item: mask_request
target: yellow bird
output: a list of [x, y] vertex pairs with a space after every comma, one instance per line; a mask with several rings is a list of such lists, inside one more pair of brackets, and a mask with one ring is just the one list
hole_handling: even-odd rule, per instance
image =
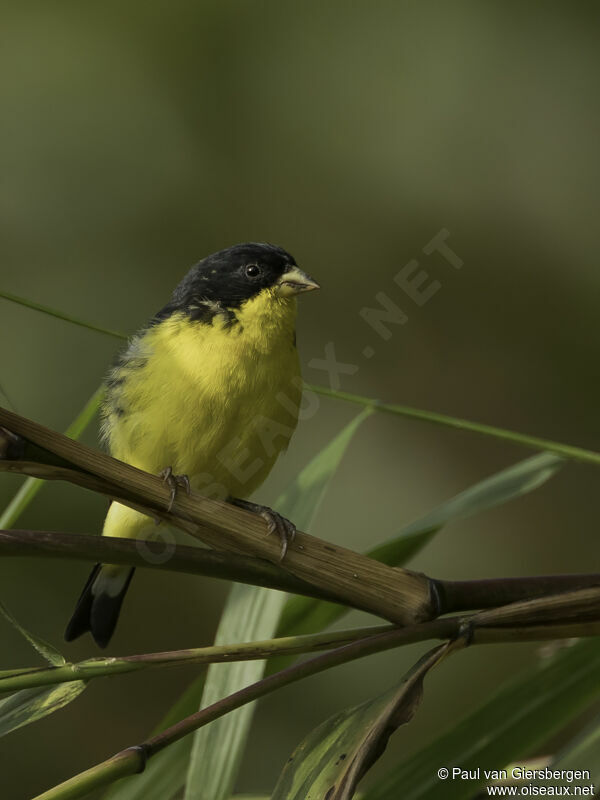
[[[215, 253], [197, 263], [177, 286], [169, 303], [134, 337], [109, 374], [102, 416], [102, 433], [111, 455], [143, 470], [160, 475], [170, 484], [173, 499], [178, 486], [224, 499], [264, 516], [282, 539], [282, 559], [295, 530], [293, 524], [269, 508], [245, 500], [263, 483], [281, 452], [286, 449], [297, 423], [302, 387], [295, 337], [296, 294], [319, 288], [318, 284], [297, 266], [292, 256], [280, 247], [263, 243], [244, 243]], [[113, 634], [123, 600], [135, 568], [97, 564], [90, 575], [65, 632], [67, 642], [89, 630], [99, 646], [105, 647]], [[113, 501], [105, 518], [103, 536], [142, 538], [155, 523], [149, 517]]]

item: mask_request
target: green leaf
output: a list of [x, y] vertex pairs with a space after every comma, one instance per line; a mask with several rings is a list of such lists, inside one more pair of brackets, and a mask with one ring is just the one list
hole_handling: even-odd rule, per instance
[[308, 531], [315, 519], [328, 487], [329, 483], [334, 476], [353, 437], [363, 421], [373, 413], [373, 409], [368, 408], [359, 414], [338, 434], [323, 449], [299, 474], [278, 499], [276, 506], [279, 511], [293, 520], [299, 529]]
[[[254, 711], [254, 704], [250, 704], [219, 719], [196, 732], [189, 766], [185, 796], [186, 800], [222, 800], [231, 794], [239, 768]], [[301, 472], [275, 505], [278, 511], [291, 519], [303, 530], [309, 529], [331, 479], [335, 473], [351, 440], [361, 423], [371, 413], [371, 409], [365, 409], [330, 442]], [[274, 635], [285, 599], [284, 593], [237, 584], [232, 589], [215, 638], [215, 644], [269, 639]], [[260, 679], [264, 675], [265, 661], [252, 661], [227, 664], [216, 664], [209, 667], [202, 705], [207, 706]]]
[[[84, 681], [73, 681], [48, 687], [43, 686], [30, 689], [25, 689], [8, 696], [0, 701], [0, 736], [38, 720], [65, 706], [82, 693], [86, 686]], [[0, 602], [0, 612], [11, 625], [18, 630], [21, 634], [40, 655], [53, 666], [62, 666], [66, 664], [66, 660], [58, 650], [24, 628]]]
[[455, 496], [405, 528], [401, 535], [405, 537], [420, 535], [427, 531], [438, 530], [450, 521], [465, 519], [483, 511], [491, 509], [532, 491], [542, 485], [557, 472], [564, 463], [565, 459], [552, 453], [541, 453], [518, 463], [487, 478]]
[[421, 701], [423, 680], [430, 669], [440, 662], [452, 645], [446, 644], [429, 651], [409, 672], [399, 685], [379, 696], [335, 715], [319, 726], [298, 746], [284, 768], [273, 793], [272, 800], [350, 800], [358, 782], [383, 752], [390, 736], [399, 726], [409, 722]]
[[56, 711], [65, 706], [81, 694], [86, 687], [85, 681], [74, 681], [49, 687], [38, 687], [17, 692], [5, 698], [0, 701], [0, 737], [8, 733], [42, 718]]
[[[600, 697], [600, 636], [563, 649], [551, 659], [541, 663], [518, 679], [503, 686], [493, 697], [465, 719], [399, 765], [365, 793], [365, 800], [387, 800], [398, 797], [408, 800], [454, 800], [471, 798], [485, 781], [483, 769], [501, 769], [511, 762], [525, 759], [554, 734]], [[441, 780], [436, 776], [440, 767], [468, 770], [481, 769], [481, 780]]]
[[[46, 482], [36, 478], [27, 478], [23, 483], [3, 512], [0, 516], [0, 529], [7, 529], [12, 527]], [[102, 400], [104, 390], [102, 386], [95, 391], [76, 418], [66, 430], [65, 435], [77, 441], [94, 417]]]
[[5, 607], [0, 602], [0, 613], [9, 621], [12, 626], [18, 630], [37, 652], [53, 666], [61, 666], [67, 663], [64, 656], [55, 648], [40, 638], [35, 636], [23, 627]]
[[[524, 460], [481, 481], [440, 505], [403, 529], [398, 536], [368, 551], [366, 555], [390, 566], [402, 566], [415, 555], [449, 522], [467, 518], [481, 512], [503, 504], [538, 488], [555, 474], [564, 463], [564, 458], [550, 453], [542, 453]], [[320, 631], [347, 613], [348, 609], [337, 604], [295, 596], [288, 599], [282, 614], [277, 632], [278, 637]]]

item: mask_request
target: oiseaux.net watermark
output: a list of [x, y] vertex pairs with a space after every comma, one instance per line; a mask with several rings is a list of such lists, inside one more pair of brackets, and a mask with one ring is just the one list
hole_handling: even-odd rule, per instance
[[[442, 228], [423, 246], [422, 251], [426, 258], [427, 269], [436, 271], [436, 278], [432, 278], [417, 258], [412, 258], [391, 277], [397, 289], [391, 297], [389, 291], [377, 291], [374, 296], [377, 306], [364, 306], [358, 312], [360, 317], [382, 341], [387, 342], [393, 337], [392, 326], [402, 326], [406, 325], [413, 310], [424, 306], [442, 289], [440, 266], [449, 266], [459, 271], [465, 263], [448, 244], [450, 233], [446, 228]], [[323, 358], [314, 358], [307, 363], [310, 369], [327, 372], [327, 379], [330, 389], [338, 391], [342, 388], [341, 379], [342, 375], [355, 376], [361, 365], [355, 361], [345, 362], [337, 360], [335, 343], [331, 341], [325, 345]], [[363, 358], [369, 360], [375, 355], [376, 351], [370, 340], [365, 342], [360, 352]]]
[[[379, 290], [373, 296], [375, 305], [366, 305], [358, 310], [359, 317], [366, 325], [364, 343], [359, 352], [364, 360], [371, 360], [376, 353], [373, 334], [382, 342], [388, 343], [396, 330], [407, 324], [413, 311], [426, 305], [441, 290], [444, 270], [459, 271], [465, 263], [449, 244], [450, 232], [442, 227], [422, 248], [419, 258], [412, 257], [390, 278], [395, 287], [394, 292]], [[286, 425], [280, 418], [276, 420], [257, 414], [251, 423], [264, 454], [251, 452], [241, 444], [239, 437], [233, 437], [216, 456], [221, 473], [225, 470], [238, 485], [247, 485], [280, 448], [277, 440], [281, 437], [287, 445], [298, 421], [306, 421], [314, 417], [320, 407], [320, 397], [304, 385], [301, 377], [294, 377], [289, 386], [289, 394], [281, 390], [274, 396], [281, 409], [289, 414], [290, 424]], [[162, 524], [157, 527], [150, 525], [139, 531], [136, 536], [138, 552], [151, 564], [167, 563], [175, 551], [176, 540], [172, 531]], [[323, 372], [327, 373], [327, 384], [332, 391], [339, 391], [342, 387], [342, 376], [354, 376], [359, 372], [361, 359], [343, 362], [338, 360], [335, 343], [331, 341], [325, 344], [323, 357], [313, 358], [308, 362], [309, 369], [321, 373], [319, 377], [323, 382]], [[228, 500], [228, 488], [208, 473], [192, 476], [194, 489], [210, 499]], [[148, 547], [146, 536], [153, 541], [153, 548]]]
[[542, 796], [567, 797], [595, 797], [595, 786], [591, 781], [591, 771], [583, 769], [553, 769], [546, 767], [538, 769], [532, 769], [521, 766], [515, 766], [505, 769], [490, 769], [478, 768], [466, 770], [458, 767], [440, 767], [437, 772], [438, 779], [443, 782], [471, 782], [477, 784], [486, 783], [481, 793], [493, 797], [538, 797]]

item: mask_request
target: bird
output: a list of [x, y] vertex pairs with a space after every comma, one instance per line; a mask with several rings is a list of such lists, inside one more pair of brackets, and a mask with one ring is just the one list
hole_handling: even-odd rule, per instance
[[[297, 295], [320, 288], [285, 249], [270, 243], [246, 242], [215, 252], [196, 263], [177, 285], [168, 303], [129, 341], [112, 366], [105, 381], [105, 397], [101, 410], [101, 437], [112, 457], [159, 476], [171, 487], [171, 506], [177, 492], [194, 490], [211, 497], [217, 497], [265, 517], [268, 531], [280, 535], [282, 559], [295, 531], [294, 524], [270, 508], [247, 500], [265, 480], [279, 456], [287, 447], [297, 424], [302, 392], [302, 383], [296, 341]], [[64, 633], [68, 642], [89, 631], [98, 646], [106, 648], [114, 632], [121, 607], [136, 568], [121, 565], [95, 564]], [[102, 536], [134, 538], [144, 537], [157, 521], [113, 500], [105, 517]]]

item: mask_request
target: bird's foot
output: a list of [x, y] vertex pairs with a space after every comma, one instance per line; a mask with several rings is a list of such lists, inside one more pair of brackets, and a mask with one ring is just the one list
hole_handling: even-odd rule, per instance
[[281, 543], [281, 552], [280, 561], [284, 560], [288, 547], [294, 540], [296, 532], [296, 526], [292, 522], [269, 507], [237, 498], [229, 498], [230, 503], [244, 509], [260, 515], [267, 523], [267, 536], [275, 531], [278, 535]]
[[179, 475], [174, 474], [171, 466], [168, 466], [159, 473], [159, 477], [167, 484], [171, 491], [170, 500], [167, 510], [169, 512], [171, 511], [179, 488], [184, 488], [188, 496], [191, 492], [191, 488], [188, 476], [183, 474]]

